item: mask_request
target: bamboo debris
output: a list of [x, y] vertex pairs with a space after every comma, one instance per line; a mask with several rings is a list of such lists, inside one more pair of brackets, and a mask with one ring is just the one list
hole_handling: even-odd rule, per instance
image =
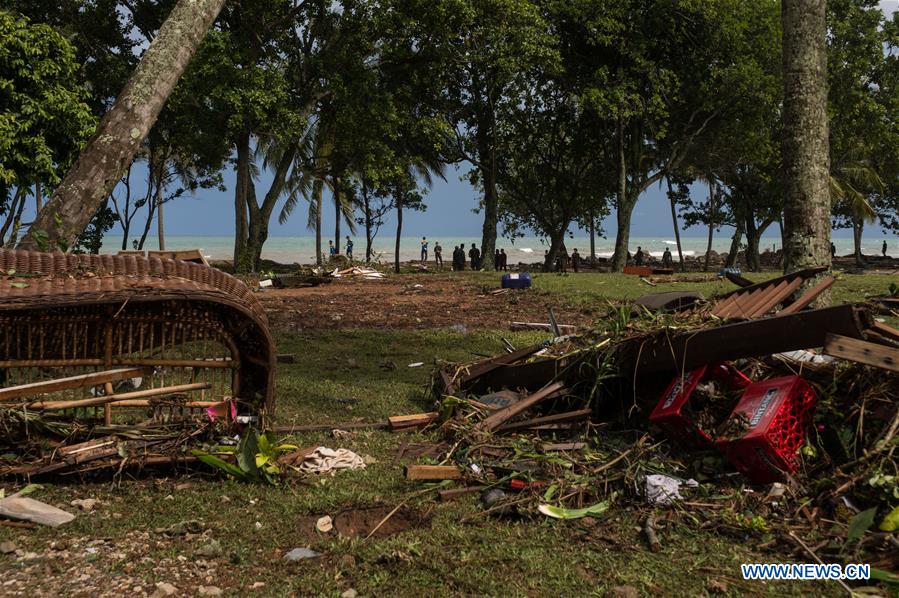
[[[129, 400], [163, 396], [194, 391], [210, 389], [211, 385], [205, 382], [162, 387], [85, 399], [53, 401], [40, 401], [27, 404], [27, 408], [47, 411], [71, 409], [121, 403]], [[187, 401], [186, 406], [191, 405]]]
[[146, 376], [152, 373], [152, 369], [145, 367], [132, 367], [104, 371], [14, 386], [4, 388], [0, 388], [0, 401], [5, 401], [73, 389], [103, 385], [122, 380]]

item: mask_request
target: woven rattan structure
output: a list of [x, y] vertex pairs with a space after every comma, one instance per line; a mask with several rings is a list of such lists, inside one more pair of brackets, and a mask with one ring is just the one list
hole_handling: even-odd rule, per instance
[[[107, 382], [104, 387], [86, 385], [53, 393], [27, 405], [36, 410], [84, 404], [99, 415], [97, 403], [109, 422], [111, 408], [140, 410], [167, 408], [170, 415], [212, 406], [234, 397], [241, 413], [266, 414], [273, 410], [275, 349], [265, 313], [255, 296], [241, 281], [217, 269], [198, 264], [155, 257], [63, 254], [0, 249], [0, 294], [0, 392], [6, 388], [115, 369], [144, 368], [142, 376], [120, 381], [133, 385], [123, 389], [120, 383]], [[103, 396], [121, 396], [121, 400], [104, 403]]]

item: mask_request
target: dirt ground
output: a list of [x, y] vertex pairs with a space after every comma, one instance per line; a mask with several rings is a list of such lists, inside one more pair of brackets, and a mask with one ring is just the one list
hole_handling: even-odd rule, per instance
[[461, 324], [469, 329], [488, 328], [506, 329], [511, 321], [548, 322], [548, 307], [553, 307], [559, 323], [574, 324], [594, 315], [595, 311], [588, 308], [575, 308], [561, 304], [557, 297], [533, 289], [526, 292], [511, 291], [494, 295], [488, 294], [491, 289], [472, 281], [410, 275], [403, 275], [377, 280], [338, 280], [320, 286], [291, 289], [272, 289], [258, 295], [266, 309], [273, 329], [296, 331], [315, 329], [369, 328], [374, 329], [427, 329], [453, 327]]

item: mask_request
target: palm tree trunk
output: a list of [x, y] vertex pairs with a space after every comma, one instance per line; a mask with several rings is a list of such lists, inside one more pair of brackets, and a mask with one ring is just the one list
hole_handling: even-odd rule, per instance
[[668, 189], [668, 194], [670, 202], [674, 233], [681, 271], [685, 271], [684, 259], [681, 242], [679, 226], [675, 200], [670, 179], [670, 177], [666, 176], [666, 180]]
[[708, 242], [704, 265], [704, 270], [708, 272], [710, 265], [710, 254], [712, 250], [714, 227], [716, 216], [716, 192], [714, 180], [710, 177], [708, 181], [709, 187], [709, 202], [708, 225]]
[[[827, 104], [825, 0], [782, 0], [784, 96], [783, 113], [783, 177], [784, 181], [785, 273], [815, 266], [831, 266], [830, 237], [831, 198], [829, 188], [830, 169]], [[829, 294], [821, 294], [817, 302], [818, 306], [829, 304]], [[816, 283], [808, 280], [806, 286]]]
[[617, 226], [615, 248], [613, 258], [613, 271], [620, 272], [626, 267], [628, 251], [631, 209], [628, 204], [627, 183], [627, 170], [624, 133], [624, 117], [619, 114], [617, 128], [617, 148], [618, 152], [617, 161], [618, 170], [617, 209]]
[[164, 204], [162, 194], [158, 192], [157, 195], [157, 222], [158, 244], [159, 250], [165, 250], [164, 216], [164, 212], [163, 208]]
[[241, 271], [241, 262], [246, 253], [249, 232], [248, 227], [248, 193], [251, 180], [250, 167], [250, 132], [245, 130], [239, 133], [236, 142], [237, 156], [235, 194], [235, 239], [233, 263], [236, 272]]
[[36, 210], [35, 214], [37, 214], [41, 211], [43, 202], [42, 190], [42, 186], [40, 182], [35, 183], [35, 204]]
[[742, 222], [738, 221], [735, 228], [734, 234], [732, 236], [731, 244], [726, 263], [726, 267], [735, 268], [738, 263], [738, 257], [740, 245], [743, 237], [744, 230], [744, 226]]
[[24, 248], [36, 248], [36, 243], [31, 231], [43, 231], [53, 247], [70, 248], [79, 234], [83, 231], [97, 210], [108, 198], [156, 120], [166, 101], [226, 0], [179, 0], [163, 24], [110, 110], [105, 114], [92, 138], [62, 182], [57, 186], [48, 202], [37, 216], [29, 232], [20, 244]]
[[595, 243], [595, 213], [593, 208], [591, 206], [590, 215], [590, 257], [589, 262], [592, 269], [595, 265], [596, 258]]
[[398, 195], [395, 199], [397, 214], [397, 222], [395, 244], [395, 272], [400, 274], [400, 251], [403, 217], [403, 209], [402, 200]]
[[315, 233], [316, 255], [316, 264], [320, 267], [324, 262], [322, 251], [322, 211], [323, 203], [322, 199], [323, 191], [323, 182], [320, 178], [316, 178], [313, 183], [313, 201], [315, 212]]
[[853, 237], [855, 262], [857, 266], [862, 267], [865, 265], [864, 256], [862, 252], [861, 244], [864, 226], [864, 221], [863, 217], [858, 219], [853, 219]]
[[334, 244], [336, 249], [336, 253], [340, 255], [341, 237], [341, 224], [342, 212], [341, 207], [340, 184], [338, 179], [334, 179], [334, 186], [333, 197], [335, 208], [335, 231]]

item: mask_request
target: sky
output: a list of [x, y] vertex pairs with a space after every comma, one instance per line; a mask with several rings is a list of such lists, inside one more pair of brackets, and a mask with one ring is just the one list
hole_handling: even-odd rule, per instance
[[[473, 237], [480, 236], [482, 219], [475, 211], [478, 205], [478, 192], [460, 178], [464, 170], [448, 169], [445, 181], [437, 179], [425, 198], [427, 210], [423, 212], [405, 212], [404, 217], [404, 235], [450, 236]], [[167, 235], [214, 236], [229, 236], [234, 234], [234, 174], [232, 168], [224, 173], [226, 191], [200, 190], [193, 196], [185, 196], [166, 205], [165, 226]], [[631, 233], [632, 237], [649, 237], [670, 236], [673, 231], [669, 204], [663, 189], [655, 186], [642, 194], [633, 213]], [[300, 205], [285, 225], [278, 224], [277, 217], [272, 218], [270, 236], [304, 236], [312, 233], [306, 226], [305, 205]], [[323, 228], [327, 237], [334, 229], [333, 209], [324, 209]], [[899, 0], [880, 0], [880, 7], [888, 16], [899, 9]], [[271, 180], [271, 172], [262, 172], [257, 183], [257, 193], [261, 196]], [[615, 236], [615, 216], [613, 212], [602, 225], [607, 236]], [[696, 184], [691, 188], [695, 198], [707, 197], [708, 187]], [[694, 227], [683, 232], [684, 236], [701, 236], [708, 233], [703, 227]], [[392, 213], [381, 231], [392, 231], [396, 224]], [[145, 187], [145, 183], [133, 181], [133, 191], [139, 195]], [[135, 169], [135, 179], [145, 177], [146, 169]], [[835, 231], [835, 236], [851, 236], [850, 230]], [[882, 234], [875, 226], [865, 236]], [[122, 234], [117, 225], [109, 234]], [[729, 234], [730, 230], [726, 227], [718, 234]], [[772, 229], [768, 234], [777, 235], [777, 229]], [[326, 207], [331, 197], [326, 197]], [[142, 219], [137, 225], [142, 229]]]

